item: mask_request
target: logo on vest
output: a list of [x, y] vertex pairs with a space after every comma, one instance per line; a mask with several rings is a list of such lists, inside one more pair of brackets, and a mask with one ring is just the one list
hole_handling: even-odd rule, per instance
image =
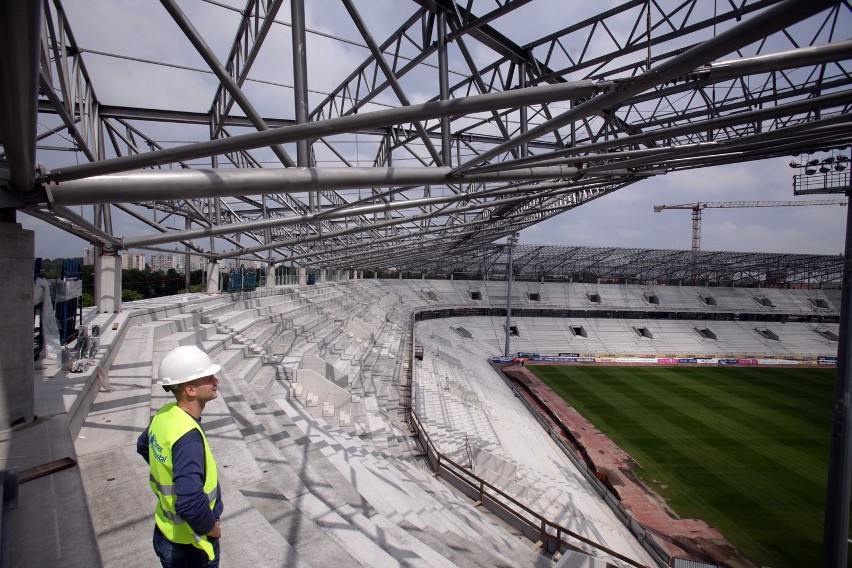
[[157, 443], [156, 437], [153, 433], [149, 433], [149, 448], [151, 448], [153, 452], [154, 456], [160, 463], [164, 463], [167, 457], [162, 454], [163, 450], [162, 446]]

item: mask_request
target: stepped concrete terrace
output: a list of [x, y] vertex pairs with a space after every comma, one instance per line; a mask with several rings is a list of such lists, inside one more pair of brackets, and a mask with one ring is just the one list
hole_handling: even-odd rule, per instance
[[[40, 422], [10, 433], [0, 444], [2, 456], [10, 465], [28, 469], [65, 456], [76, 461], [76, 465], [20, 485], [18, 506], [11, 515], [12, 566], [125, 566], [158, 565], [151, 546], [153, 498], [147, 483], [147, 466], [135, 451], [136, 439], [159, 407], [171, 399], [152, 379], [163, 356], [176, 345], [198, 344], [223, 366], [220, 394], [205, 410], [204, 425], [218, 462], [226, 512], [223, 518], [222, 567], [309, 566], [507, 566], [552, 566], [554, 561], [512, 528], [438, 479], [415, 454], [415, 444], [398, 418], [398, 376], [403, 367], [399, 353], [409, 312], [397, 301], [347, 293], [357, 289], [351, 284], [304, 289], [283, 288], [233, 296], [190, 295], [128, 304], [120, 314], [87, 314], [85, 324], [102, 326], [100, 350], [84, 374], [63, 371], [59, 359], [46, 358], [36, 364]], [[353, 421], [341, 427], [338, 413], [326, 418], [291, 395], [290, 371], [304, 353], [326, 355], [335, 365], [345, 360], [355, 369]], [[346, 334], [344, 322], [356, 317], [373, 326], [375, 341], [369, 345]], [[356, 421], [370, 415], [365, 431], [356, 432]]]
[[[404, 419], [402, 380], [410, 371], [415, 378], [414, 407], [436, 443], [484, 479], [535, 510], [578, 533], [650, 567], [654, 562], [586, 484], [507, 388], [497, 382], [484, 357], [501, 352], [503, 337], [501, 317], [452, 318], [418, 323], [416, 340], [426, 346], [426, 357], [411, 368], [409, 331], [414, 310], [450, 306], [489, 306], [489, 296], [501, 297], [497, 283], [436, 281], [360, 280], [304, 287], [286, 286], [231, 295], [194, 294], [129, 303], [117, 314], [84, 313], [84, 325], [101, 327], [99, 348], [82, 372], [70, 372], [62, 356], [35, 362], [36, 422], [0, 437], [0, 456], [7, 466], [44, 474], [20, 484], [18, 505], [10, 517], [11, 566], [123, 566], [157, 565], [150, 543], [154, 500], [147, 485], [147, 467], [135, 451], [135, 441], [153, 413], [170, 398], [152, 379], [164, 354], [178, 345], [198, 344], [223, 366], [221, 396], [209, 404], [203, 421], [220, 466], [225, 505], [222, 566], [552, 566], [560, 554], [544, 553], [514, 528], [431, 473]], [[837, 346], [823, 332], [837, 332], [836, 324], [757, 324], [780, 338], [754, 340], [754, 323], [649, 320], [648, 327], [666, 348], [702, 349], [709, 339], [681, 341], [695, 325], [736, 327], [740, 336], [774, 354], [807, 353], [833, 354]], [[517, 320], [522, 335], [516, 341], [532, 349], [558, 348], [562, 336], [569, 351], [636, 350], [642, 339], [621, 340], [627, 320], [554, 320], [528, 318]], [[650, 288], [528, 283], [518, 288], [518, 296], [528, 307], [595, 307], [588, 297], [595, 293], [615, 307], [636, 309]], [[776, 310], [785, 305], [808, 314], [836, 311], [834, 297], [811, 291], [771, 291], [772, 308], [758, 303], [750, 292], [732, 290], [717, 294], [729, 304]], [[345, 398], [334, 400], [315, 386], [312, 393], [296, 377], [306, 355], [317, 356], [346, 379]], [[624, 566], [625, 562], [579, 542], [560, 560]], [[656, 287], [660, 303], [697, 303], [696, 311], [707, 311], [698, 300], [704, 289]], [[69, 457], [71, 467], [55, 471], [43, 467]], [[572, 325], [586, 326], [588, 338], [574, 337]], [[742, 346], [732, 332], [726, 350]], [[473, 289], [483, 299], [471, 300]]]

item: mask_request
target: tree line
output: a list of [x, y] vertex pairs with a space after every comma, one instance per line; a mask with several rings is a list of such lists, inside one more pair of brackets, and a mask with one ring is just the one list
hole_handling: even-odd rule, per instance
[[[153, 271], [134, 269], [122, 270], [122, 302], [180, 294], [185, 292], [185, 276], [172, 268], [165, 271]], [[82, 265], [81, 270], [81, 275], [83, 295], [83, 306], [94, 306], [94, 265]], [[65, 259], [42, 259], [40, 276], [49, 280], [61, 278], [62, 264]], [[203, 270], [190, 270], [190, 292], [203, 292]], [[81, 263], [84, 259], [78, 258]]]

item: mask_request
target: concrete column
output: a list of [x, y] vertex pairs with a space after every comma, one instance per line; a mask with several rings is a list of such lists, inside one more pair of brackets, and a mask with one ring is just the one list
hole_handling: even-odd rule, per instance
[[207, 283], [206, 290], [207, 294], [218, 294], [220, 290], [220, 271], [219, 262], [212, 261], [207, 263]]
[[320, 283], [325, 283], [326, 281], [326, 275], [327, 277], [326, 269], [322, 268], [320, 272]]
[[276, 281], [275, 274], [276, 269], [274, 265], [268, 265], [266, 271], [266, 281], [265, 288], [274, 288], [276, 284], [275, 279]]
[[5, 430], [14, 425], [32, 422], [34, 418], [34, 384], [32, 339], [34, 326], [33, 305], [34, 231], [24, 230], [18, 223], [0, 223], [0, 273], [5, 274], [4, 291], [1, 302], [5, 324], [0, 327], [0, 342], [3, 346], [3, 355], [0, 359], [0, 424], [0, 430]]
[[298, 282], [299, 286], [307, 286], [307, 271], [306, 267], [298, 267]]
[[122, 273], [120, 256], [115, 253], [102, 253], [95, 255], [94, 280], [96, 297], [95, 303], [99, 313], [118, 313], [121, 309]]

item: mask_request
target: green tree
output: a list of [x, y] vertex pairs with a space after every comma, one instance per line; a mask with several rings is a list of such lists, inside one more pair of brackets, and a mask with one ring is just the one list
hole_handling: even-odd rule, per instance
[[142, 294], [134, 290], [124, 288], [122, 291], [122, 301], [125, 302], [140, 300], [144, 298]]
[[183, 283], [182, 275], [178, 274], [176, 270], [171, 267], [166, 273], [163, 291], [163, 295], [168, 296], [177, 294]]

